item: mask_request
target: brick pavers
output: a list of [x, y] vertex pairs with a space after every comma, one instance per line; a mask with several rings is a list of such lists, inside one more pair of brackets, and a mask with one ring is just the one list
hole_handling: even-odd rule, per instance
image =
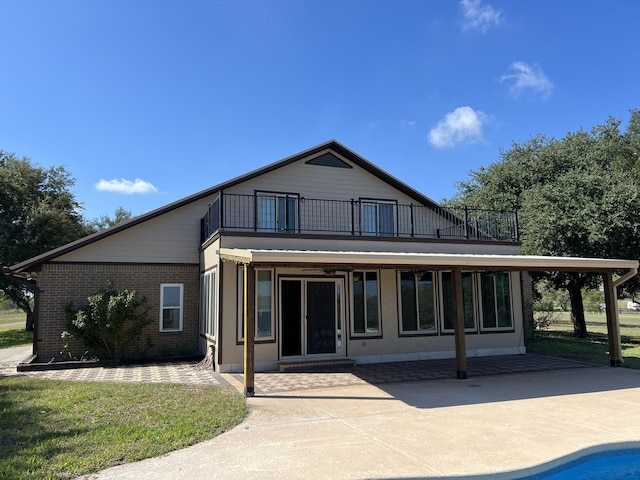
[[[284, 373], [270, 372], [268, 373], [256, 373], [254, 381], [256, 395], [270, 395], [292, 391], [308, 390], [363, 385], [369, 383], [358, 377], [352, 373], [338, 372], [333, 373], [319, 372], [308, 372]], [[225, 374], [224, 376], [229, 378], [230, 382], [240, 390], [242, 389], [243, 381], [243, 374]]]
[[[273, 395], [294, 391], [319, 389], [369, 384], [378, 385], [392, 383], [422, 381], [455, 378], [456, 372], [455, 359], [441, 359], [416, 361], [357, 365], [351, 368], [338, 368], [334, 371], [311, 368], [307, 371], [291, 373], [256, 373], [255, 378], [255, 390], [257, 395]], [[233, 386], [242, 392], [243, 374], [219, 374], [210, 368], [202, 368], [197, 365], [185, 362], [177, 363], [158, 363], [112, 367], [79, 368], [75, 369], [22, 372], [16, 372], [16, 362], [0, 362], [0, 378], [8, 376], [23, 375], [37, 378], [67, 380], [160, 383], [180, 383], [185, 384]], [[467, 360], [469, 377], [543, 371], [573, 368], [595, 367], [591, 364], [556, 358], [533, 355], [509, 355], [511, 356], [471, 357]]]
[[0, 377], [21, 375], [37, 378], [63, 380], [90, 381], [132, 382], [143, 383], [172, 383], [229, 386], [228, 382], [210, 368], [206, 369], [199, 368], [195, 365], [186, 362], [176, 363], [155, 363], [136, 365], [127, 365], [115, 367], [102, 367], [39, 371], [17, 372], [15, 362], [0, 362]]
[[[336, 372], [330, 372], [312, 367], [307, 372], [285, 373], [256, 373], [255, 378], [255, 392], [259, 395], [270, 395], [292, 391], [368, 384], [379, 385], [394, 383], [436, 380], [456, 377], [456, 359], [439, 359], [429, 360], [356, 365], [352, 368], [338, 368]], [[532, 372], [577, 368], [594, 367], [595, 365], [571, 360], [533, 355], [507, 355], [509, 356], [471, 357], [467, 359], [469, 377]], [[242, 387], [243, 374], [227, 374], [226, 377], [238, 388]]]

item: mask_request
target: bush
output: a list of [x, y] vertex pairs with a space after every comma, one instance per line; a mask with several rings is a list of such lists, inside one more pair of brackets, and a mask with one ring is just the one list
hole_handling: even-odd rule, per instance
[[66, 306], [67, 324], [67, 329], [72, 336], [79, 339], [101, 359], [120, 359], [124, 353], [127, 345], [139, 338], [144, 328], [152, 322], [146, 302], [146, 298], [138, 296], [136, 292], [126, 290], [116, 291], [110, 281], [106, 287], [88, 298], [88, 305], [75, 309], [71, 302]]
[[552, 323], [556, 322], [560, 319], [560, 315], [556, 312], [548, 310], [537, 310], [534, 308], [535, 311], [533, 315], [533, 327], [535, 332], [541, 332], [547, 329]]

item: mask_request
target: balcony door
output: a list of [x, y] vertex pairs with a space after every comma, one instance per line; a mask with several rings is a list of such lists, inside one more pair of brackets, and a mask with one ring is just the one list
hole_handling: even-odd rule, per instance
[[392, 202], [361, 200], [361, 230], [363, 235], [388, 236], [393, 236], [396, 232], [396, 204]]
[[256, 195], [257, 205], [256, 212], [257, 210], [256, 226], [258, 231], [265, 232], [294, 232], [297, 230], [298, 218], [298, 196], [291, 194], [261, 193], [261, 192]]
[[313, 278], [315, 279], [281, 279], [280, 286], [280, 315], [281, 325], [280, 332], [282, 357], [293, 357], [344, 356], [344, 345], [342, 332], [344, 320], [344, 281], [340, 279]]

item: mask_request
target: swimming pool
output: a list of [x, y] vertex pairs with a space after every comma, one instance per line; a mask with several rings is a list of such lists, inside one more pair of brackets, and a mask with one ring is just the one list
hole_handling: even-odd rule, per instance
[[640, 479], [640, 448], [626, 448], [593, 453], [531, 476], [521, 477], [521, 480], [622, 480], [633, 480]]

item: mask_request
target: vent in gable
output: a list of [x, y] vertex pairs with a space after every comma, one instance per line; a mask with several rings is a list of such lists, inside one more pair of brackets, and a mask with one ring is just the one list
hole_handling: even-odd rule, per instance
[[352, 168], [352, 166], [347, 163], [329, 152], [309, 160], [304, 163], [308, 165], [324, 166], [328, 167], [345, 168]]

